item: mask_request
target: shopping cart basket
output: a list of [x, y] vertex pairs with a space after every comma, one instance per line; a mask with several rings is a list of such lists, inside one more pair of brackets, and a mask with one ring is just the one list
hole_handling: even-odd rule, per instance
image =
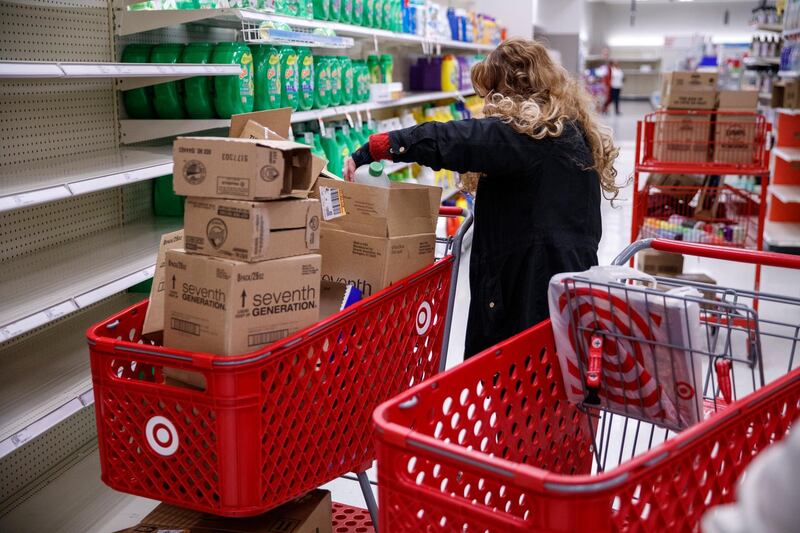
[[[368, 502], [374, 504], [365, 471], [374, 459], [370, 414], [382, 402], [444, 368], [462, 236], [471, 224], [471, 215], [459, 208], [442, 208], [440, 216], [466, 216], [457, 236], [448, 240], [445, 258], [374, 295], [294, 335], [249, 354], [232, 357], [182, 351], [143, 343], [141, 332], [147, 301], [134, 305], [88, 330], [102, 478], [113, 489], [219, 515], [246, 516], [261, 513], [351, 471], [357, 471]], [[207, 382], [205, 390], [194, 390], [168, 385], [163, 378], [164, 367], [201, 373]]]
[[[676, 295], [685, 306], [695, 302], [701, 310], [696, 326], [702, 328], [706, 342], [689, 350], [703, 362], [696, 390], [704, 392], [705, 420], [677, 433], [623, 413], [599, 410], [592, 403], [568, 403], [550, 320], [544, 322], [399, 395], [376, 409], [380, 523], [384, 532], [463, 532], [534, 531], [551, 532], [664, 531], [696, 531], [703, 512], [709, 507], [733, 500], [736, 480], [755, 455], [771, 443], [782, 438], [800, 411], [800, 371], [795, 360], [800, 334], [800, 299], [692, 283], [704, 296]], [[633, 245], [614, 261], [620, 266], [645, 245], [666, 251], [800, 269], [798, 257], [654, 239]], [[654, 305], [670, 296], [663, 292], [619, 282], [607, 287], [595, 285], [598, 296], [609, 289], [632, 298], [635, 291], [648, 296]], [[613, 325], [602, 332], [608, 342], [620, 342], [629, 336]], [[646, 352], [657, 347], [687, 351], [687, 346], [665, 347], [645, 337], [635, 339]], [[619, 377], [616, 367], [599, 366], [599, 383]], [[773, 303], [758, 315], [749, 304], [755, 298]], [[581, 286], [580, 278], [565, 279], [567, 290]], [[658, 282], [675, 286], [679, 281], [658, 277]], [[589, 357], [589, 346], [583, 346], [584, 357]], [[584, 383], [592, 377], [584, 370]]]

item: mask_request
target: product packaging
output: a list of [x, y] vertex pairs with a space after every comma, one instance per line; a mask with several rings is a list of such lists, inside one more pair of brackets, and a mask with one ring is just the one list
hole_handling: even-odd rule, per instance
[[661, 106], [668, 109], [684, 109], [707, 110], [714, 109], [716, 102], [716, 86], [718, 77], [716, 73], [690, 72], [666, 72], [662, 76]]
[[642, 251], [637, 254], [637, 268], [644, 273], [654, 276], [664, 276], [673, 277], [683, 273], [684, 260], [682, 254], [678, 254], [658, 251], [656, 250], [648, 249]]
[[316, 322], [319, 316], [319, 301], [321, 257], [315, 254], [303, 255], [253, 263], [248, 263], [222, 258], [190, 254], [183, 250], [170, 250], [166, 252], [164, 346], [195, 352], [212, 353], [225, 356], [237, 355], [254, 351]]
[[161, 503], [136, 526], [116, 533], [276, 533], [332, 533], [332, 507], [330, 491], [316, 489], [306, 495], [260, 515], [246, 518], [225, 518]]
[[[683, 287], [662, 293], [645, 291], [640, 286], [625, 284], [624, 279], [647, 279], [652, 285], [652, 278], [630, 268], [615, 267], [594, 267], [585, 272], [558, 274], [551, 279], [549, 289], [549, 309], [566, 396], [570, 402], [590, 404], [678, 431], [691, 426], [703, 419], [704, 410], [702, 393], [703, 381], [701, 362], [704, 340], [698, 303], [678, 296], [700, 296], [696, 291]], [[599, 349], [601, 357], [599, 386], [595, 389], [587, 385], [590, 350]], [[667, 347], [693, 347], [694, 353], [687, 349]]]
[[319, 249], [319, 235], [321, 219], [320, 202], [314, 199], [260, 202], [190, 197], [186, 201], [185, 224], [185, 248], [187, 252], [235, 259], [241, 261], [252, 262], [313, 253]]
[[306, 198], [314, 182], [312, 157], [309, 147], [302, 144], [283, 140], [213, 137], [180, 137], [175, 140], [173, 147], [175, 193], [180, 195], [219, 198], [233, 198], [247, 200], [265, 200], [291, 197]]
[[712, 127], [711, 117], [707, 114], [697, 115], [685, 113], [658, 115], [656, 120], [653, 153], [655, 160], [669, 162], [695, 163], [708, 161], [711, 143]]
[[356, 303], [362, 299], [362, 294], [354, 285], [324, 280], [321, 283], [320, 310], [320, 320], [323, 320]]
[[143, 337], [160, 343], [164, 326], [164, 298], [166, 258], [167, 251], [182, 248], [184, 243], [184, 230], [174, 232], [163, 235], [160, 242], [149, 300], [142, 330]]
[[[758, 93], [754, 91], [720, 91], [718, 99], [718, 112], [716, 116], [714, 131], [714, 162], [726, 164], [753, 164], [757, 154], [756, 131], [757, 121], [755, 113], [758, 102]], [[738, 111], [744, 111], [749, 114], [730, 114]]]
[[323, 218], [320, 249], [323, 256], [323, 279], [355, 285], [366, 297], [430, 264], [434, 261], [435, 231], [442, 188], [393, 182], [389, 188], [364, 185], [320, 177], [316, 193], [322, 202]]
[[[189, 119], [211, 119], [216, 117], [214, 105], [214, 81], [212, 76], [198, 76], [184, 80], [184, 103]], [[183, 51], [181, 62], [186, 63], [206, 64], [210, 63], [215, 45], [211, 43], [197, 42], [187, 44]]]

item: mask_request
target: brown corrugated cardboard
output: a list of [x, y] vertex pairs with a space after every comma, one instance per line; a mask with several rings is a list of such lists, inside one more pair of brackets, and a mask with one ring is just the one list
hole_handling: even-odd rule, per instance
[[166, 251], [172, 249], [182, 248], [184, 244], [184, 230], [178, 230], [178, 231], [166, 234], [161, 237], [160, 245], [157, 257], [149, 301], [142, 329], [142, 334], [152, 340], [161, 341], [161, 332], [164, 330], [164, 286], [166, 258]]
[[352, 284], [367, 297], [417, 271], [431, 264], [434, 260], [435, 234], [431, 233], [388, 238], [369, 236], [341, 230], [329, 225], [323, 227], [321, 238], [321, 247], [323, 280]]
[[245, 139], [217, 137], [179, 137], [173, 144], [174, 178], [173, 184], [175, 192], [180, 195], [248, 200], [265, 200], [291, 197], [306, 198], [314, 183], [312, 155], [308, 146], [284, 140]]
[[800, 108], [800, 80], [785, 80], [784, 92], [783, 107], [786, 108]]
[[182, 250], [169, 250], [166, 255], [165, 326], [164, 345], [173, 348], [224, 355], [237, 355], [255, 350], [316, 322], [319, 316], [319, 301], [321, 256], [314, 254], [250, 263], [221, 258], [190, 254]]
[[658, 251], [656, 250], [648, 249], [642, 251], [637, 254], [637, 268], [646, 273], [655, 276], [674, 276], [683, 272], [683, 255]]
[[319, 249], [319, 236], [321, 220], [321, 210], [319, 200], [313, 199], [260, 202], [191, 197], [186, 200], [185, 216], [185, 248], [188, 252], [234, 259], [249, 262], [259, 261], [312, 253]]
[[308, 494], [261, 515], [247, 518], [225, 518], [160, 503], [138, 526], [117, 533], [332, 533], [332, 507], [330, 491], [316, 489]]
[[714, 162], [730, 164], [752, 164], [756, 156], [756, 117], [752, 114], [731, 114], [732, 111], [745, 111], [752, 113], [756, 111], [758, 100], [758, 93], [754, 91], [720, 91], [718, 104], [719, 110], [716, 116], [714, 131]]
[[656, 160], [670, 162], [707, 162], [711, 140], [711, 116], [704, 114], [682, 114], [667, 114], [658, 116], [655, 125], [655, 137], [653, 151]]
[[[320, 178], [314, 194], [323, 201], [323, 225], [329, 224], [339, 229], [355, 233], [380, 237], [391, 237], [435, 232], [442, 188], [393, 182], [389, 188], [365, 185], [326, 178]], [[326, 215], [326, 201], [333, 195], [345, 213], [329, 211]]]
[[[235, 115], [232, 119], [229, 137], [257, 139], [267, 139], [286, 140], [289, 136], [291, 113], [291, 108], [282, 108], [274, 110], [262, 111], [238, 115]], [[323, 172], [328, 160], [312, 155], [312, 175], [314, 179]]]
[[662, 82], [661, 101], [662, 106], [669, 109], [684, 109], [707, 110], [713, 109], [716, 104], [716, 92], [717, 74], [713, 73], [689, 72], [670, 72], [663, 74]]
[[720, 91], [718, 94], [718, 102], [717, 107], [722, 110], [742, 110], [755, 111], [758, 103], [758, 92], [754, 91], [738, 90], [731, 90], [727, 91]]
[[[682, 174], [650, 174], [646, 181], [646, 185], [656, 187], [697, 187], [701, 185], [703, 180], [702, 176]], [[678, 193], [682, 195], [686, 193]]]
[[775, 108], [783, 107], [783, 103], [785, 94], [785, 82], [781, 80], [773, 83], [770, 103], [770, 107]]

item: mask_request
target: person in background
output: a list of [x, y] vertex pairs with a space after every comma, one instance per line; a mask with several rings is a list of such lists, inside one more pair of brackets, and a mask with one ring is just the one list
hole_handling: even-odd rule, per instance
[[616, 61], [611, 61], [606, 65], [597, 68], [596, 75], [604, 79], [609, 91], [605, 104], [602, 112], [606, 115], [611, 104], [613, 102], [616, 115], [621, 115], [620, 108], [620, 98], [624, 80], [624, 74]]
[[441, 123], [432, 122], [373, 136], [345, 162], [344, 177], [351, 181], [357, 167], [378, 160], [413, 162], [437, 169], [446, 168], [461, 173], [464, 189], [475, 193], [475, 222], [470, 264], [471, 297], [466, 336], [465, 357], [471, 356], [549, 317], [547, 294], [549, 280], [555, 273], [581, 271], [597, 264], [597, 251], [601, 233], [601, 197], [616, 198], [618, 191], [614, 161], [618, 154], [609, 130], [597, 121], [590, 96], [566, 70], [553, 62], [542, 44], [522, 39], [510, 39], [502, 43], [470, 71], [476, 92], [484, 99], [484, 118]]

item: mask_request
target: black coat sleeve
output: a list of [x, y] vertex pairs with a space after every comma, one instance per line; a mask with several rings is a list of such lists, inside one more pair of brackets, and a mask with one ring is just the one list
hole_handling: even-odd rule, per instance
[[496, 119], [469, 119], [444, 123], [438, 122], [428, 122], [409, 128], [394, 131], [389, 134], [392, 160], [400, 162], [414, 162], [438, 170], [443, 168], [463, 173], [467, 172], [490, 173], [515, 171], [524, 165], [526, 157], [521, 158], [513, 141], [513, 136], [519, 135], [507, 125]]

